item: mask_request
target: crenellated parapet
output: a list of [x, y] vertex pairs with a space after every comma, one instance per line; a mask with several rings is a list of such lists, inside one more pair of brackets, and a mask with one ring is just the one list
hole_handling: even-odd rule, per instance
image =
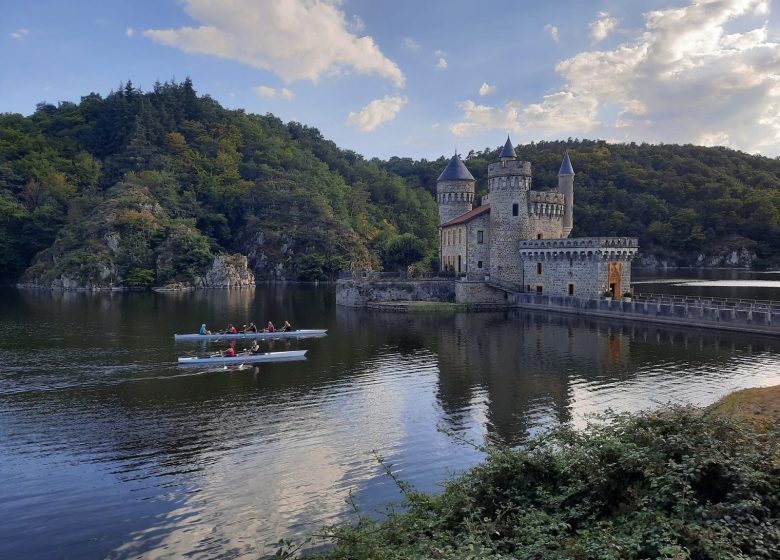
[[626, 237], [590, 237], [586, 238], [558, 239], [525, 240], [520, 242], [520, 253], [522, 258], [532, 260], [565, 259], [615, 261], [631, 261], [637, 256], [639, 248], [638, 238]]
[[488, 178], [503, 176], [520, 175], [531, 177], [531, 163], [529, 162], [516, 160], [510, 160], [508, 161], [497, 162], [488, 165]]
[[529, 215], [533, 217], [556, 217], [562, 219], [565, 209], [565, 202], [563, 193], [548, 191], [529, 191], [528, 196], [527, 203]]

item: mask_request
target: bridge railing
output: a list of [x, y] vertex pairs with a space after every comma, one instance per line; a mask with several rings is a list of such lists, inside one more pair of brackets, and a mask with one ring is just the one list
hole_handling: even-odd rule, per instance
[[763, 310], [780, 310], [780, 301], [774, 300], [766, 300], [747, 298], [728, 298], [666, 294], [646, 293], [635, 293], [634, 300], [638, 301], [649, 302], [681, 304], [701, 306], [705, 305], [723, 307], [728, 307]]

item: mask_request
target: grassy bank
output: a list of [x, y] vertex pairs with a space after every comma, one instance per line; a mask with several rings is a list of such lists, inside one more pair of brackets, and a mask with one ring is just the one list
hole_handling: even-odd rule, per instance
[[563, 559], [625, 559], [658, 558], [671, 559], [780, 558], [780, 447], [776, 422], [765, 420], [760, 430], [729, 410], [750, 410], [753, 400], [750, 393], [727, 399], [707, 413], [691, 408], [675, 408], [656, 413], [613, 416], [608, 423], [595, 425], [581, 431], [563, 427], [533, 439], [521, 449], [488, 447], [486, 460], [463, 475], [447, 482], [439, 495], [421, 494], [400, 484], [405, 496], [405, 512], [390, 514], [380, 522], [361, 516], [354, 525], [334, 528], [331, 534], [336, 547], [316, 555], [319, 559], [506, 558]]
[[737, 391], [728, 395], [710, 407], [707, 412], [721, 416], [746, 421], [761, 429], [780, 425], [780, 385], [775, 387], [754, 388]]

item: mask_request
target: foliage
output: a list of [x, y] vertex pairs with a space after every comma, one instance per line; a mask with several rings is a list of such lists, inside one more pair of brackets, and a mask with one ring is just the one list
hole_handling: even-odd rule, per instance
[[[95, 263], [93, 282], [127, 284], [135, 270], [154, 270], [157, 284], [175, 279], [187, 282], [200, 273], [209, 256], [219, 252], [247, 254], [259, 277], [281, 268], [287, 277], [332, 279], [341, 267], [377, 268], [384, 239], [407, 232], [420, 239], [428, 252], [437, 246], [436, 204], [423, 188], [411, 188], [399, 178], [353, 152], [340, 150], [314, 129], [295, 123], [285, 124], [273, 115], [260, 116], [224, 109], [208, 96], [198, 97], [189, 78], [182, 83], [158, 83], [147, 93], [127, 82], [105, 97], [93, 93], [82, 98], [80, 103], [39, 104], [34, 115], [0, 114], [0, 253], [0, 281], [14, 281], [28, 268], [25, 278], [47, 281], [62, 275], [81, 278], [88, 271], [67, 255], [87, 254]], [[322, 263], [312, 262], [312, 254], [326, 257]]]
[[137, 287], [148, 286], [154, 283], [155, 279], [155, 271], [148, 269], [134, 269], [128, 274], [127, 283], [130, 286]]
[[334, 559], [468, 558], [607, 559], [672, 558], [684, 559], [777, 558], [780, 553], [780, 534], [777, 529], [780, 512], [780, 441], [777, 427], [762, 433], [742, 424], [689, 409], [677, 408], [656, 413], [614, 416], [608, 424], [593, 425], [581, 432], [564, 426], [535, 438], [520, 449], [493, 447], [485, 449], [487, 459], [467, 473], [446, 483], [440, 495], [423, 494], [401, 484], [406, 500], [406, 512], [389, 514], [383, 522], [361, 517], [355, 527], [336, 527], [331, 531], [336, 546], [316, 557]]
[[409, 233], [390, 237], [385, 243], [383, 249], [383, 262], [386, 269], [395, 270], [404, 270], [410, 265], [423, 259], [426, 253], [425, 243], [413, 235]]
[[[386, 161], [368, 160], [323, 138], [319, 131], [296, 122], [286, 123], [270, 114], [256, 115], [225, 109], [208, 96], [198, 96], [191, 81], [154, 84], [152, 91], [143, 92], [128, 81], [104, 97], [92, 92], [78, 102], [40, 103], [33, 115], [0, 114], [0, 282], [16, 281], [30, 266], [26, 277], [50, 279], [62, 273], [74, 278], [95, 270], [95, 282], [125, 283], [133, 270], [155, 270], [157, 284], [172, 278], [186, 280], [199, 271], [206, 253], [245, 253], [259, 279], [282, 270], [286, 278], [333, 278], [337, 265], [352, 268], [402, 268], [419, 261], [419, 270], [435, 267], [438, 231], [435, 184], [448, 159], [418, 160], [394, 157]], [[562, 152], [568, 147], [577, 174], [575, 190], [575, 235], [638, 235], [644, 253], [692, 264], [699, 253], [714, 254], [746, 248], [757, 253], [763, 265], [780, 263], [780, 161], [720, 148], [663, 145], [609, 144], [603, 141], [573, 140], [516, 146], [518, 157], [533, 162], [535, 188], [555, 188]], [[487, 193], [486, 166], [497, 159], [498, 149], [468, 152], [465, 163], [477, 180], [478, 195]], [[193, 258], [173, 258], [166, 252], [176, 244], [177, 223], [204, 237]], [[84, 267], [72, 256], [87, 253], [94, 264]], [[117, 235], [121, 238], [119, 254], [106, 244]], [[127, 213], [120, 215], [109, 210], [125, 206]], [[313, 255], [326, 256], [322, 264]]]

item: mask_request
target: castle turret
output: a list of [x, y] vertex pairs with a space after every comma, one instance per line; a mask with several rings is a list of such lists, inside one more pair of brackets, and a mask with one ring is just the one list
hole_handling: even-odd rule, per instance
[[531, 182], [531, 167], [530, 163], [517, 160], [511, 141], [507, 137], [507, 141], [499, 156], [502, 161], [488, 165], [488, 180], [490, 207], [490, 229], [491, 233], [490, 252], [490, 276], [496, 281], [522, 285], [522, 270], [519, 253], [519, 242], [531, 238], [532, 234], [528, 211], [528, 199]]
[[573, 226], [573, 183], [575, 174], [569, 158], [568, 152], [565, 152], [564, 157], [558, 175], [558, 190], [564, 195], [565, 199], [563, 222], [563, 237], [567, 238], [571, 233]]
[[473, 205], [475, 189], [475, 180], [464, 164], [456, 153], [451, 159], [446, 167], [437, 180], [437, 200], [441, 225], [471, 210]]
[[505, 163], [516, 159], [516, 154], [513, 147], [511, 142], [509, 136], [508, 136], [505, 144], [499, 156], [503, 164], [507, 164]]

